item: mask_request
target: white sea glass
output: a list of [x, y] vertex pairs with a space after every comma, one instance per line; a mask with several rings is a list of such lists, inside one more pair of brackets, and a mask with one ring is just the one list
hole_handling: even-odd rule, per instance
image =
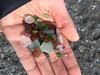
[[26, 23], [31, 24], [35, 21], [33, 17], [31, 16], [25, 16], [25, 19], [24, 19]]
[[30, 38], [24, 35], [22, 35], [21, 38], [21, 43], [24, 47], [28, 47], [28, 44], [29, 46], [32, 42]]
[[54, 48], [53, 47], [52, 42], [43, 42], [41, 46], [40, 45], [40, 49], [44, 52], [45, 52], [49, 54], [53, 52], [54, 52]]
[[34, 50], [34, 48], [39, 48], [40, 46], [39, 40], [34, 40], [28, 47], [29, 49]]

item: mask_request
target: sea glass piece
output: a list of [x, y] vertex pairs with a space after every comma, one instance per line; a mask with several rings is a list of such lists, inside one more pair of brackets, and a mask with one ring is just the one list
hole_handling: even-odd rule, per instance
[[40, 49], [44, 52], [45, 52], [49, 54], [53, 52], [54, 52], [54, 48], [53, 47], [52, 42], [43, 42], [41, 46], [40, 45]]
[[50, 18], [49, 14], [48, 13], [44, 13], [43, 16], [46, 18]]
[[34, 40], [28, 47], [29, 49], [34, 50], [35, 48], [39, 48], [40, 46], [40, 44], [38, 40]]
[[38, 34], [38, 30], [33, 30], [32, 33], [36, 34], [37, 32]]
[[33, 17], [29, 15], [24, 17], [26, 18], [24, 19], [26, 23], [31, 24], [35, 21]]
[[[28, 44], [28, 48], [32, 50], [33, 51], [35, 51], [35, 49], [40, 48], [41, 51], [45, 53], [49, 54], [55, 51], [56, 51], [60, 52], [64, 50], [64, 47], [62, 43], [63, 43], [62, 35], [59, 35], [62, 33], [57, 29], [56, 31], [56, 28], [53, 24], [48, 21], [49, 22], [45, 22], [38, 17], [36, 16], [28, 16], [27, 18], [26, 16], [26, 21], [30, 27], [29, 29], [28, 29], [26, 24], [26, 27], [29, 31], [30, 28], [29, 34], [28, 32], [29, 36], [31, 33], [30, 39], [31, 37], [32, 43], [30, 44]], [[49, 15], [47, 14], [43, 15], [46, 17], [49, 17]], [[58, 57], [61, 57], [60, 53], [59, 55], [58, 53]], [[34, 23], [32, 19], [34, 18]]]
[[21, 38], [21, 44], [25, 47], [26, 47], [32, 43], [31, 39], [28, 37], [24, 35], [22, 35]]
[[58, 58], [61, 58], [63, 55], [59, 52], [56, 53], [56, 54]]
[[54, 34], [54, 30], [52, 29], [48, 29], [50, 30], [44, 30], [42, 31], [46, 34]]
[[57, 46], [57, 50], [59, 51], [63, 51], [64, 50], [64, 46], [65, 45], [61, 44]]

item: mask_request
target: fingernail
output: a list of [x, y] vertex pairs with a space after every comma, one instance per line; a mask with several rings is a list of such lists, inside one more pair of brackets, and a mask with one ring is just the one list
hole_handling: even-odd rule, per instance
[[66, 32], [66, 29], [64, 33], [64, 30], [62, 33], [65, 38], [69, 40], [74, 42], [79, 40], [79, 36], [77, 32], [72, 32], [74, 33], [70, 32]]

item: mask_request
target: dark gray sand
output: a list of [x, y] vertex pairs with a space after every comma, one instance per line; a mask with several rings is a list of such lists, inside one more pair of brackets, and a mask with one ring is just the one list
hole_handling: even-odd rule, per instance
[[[100, 75], [100, 0], [66, 0], [67, 4], [66, 5], [73, 20], [75, 24], [77, 29], [80, 36], [80, 40], [78, 42], [72, 43], [71, 44], [72, 47], [76, 57], [77, 57], [78, 62], [81, 68], [82, 72], [83, 75]], [[27, 75], [25, 71], [20, 63], [18, 58], [17, 57], [15, 52], [14, 51], [14, 50], [11, 46], [7, 41], [2, 33], [0, 33], [0, 75]]]

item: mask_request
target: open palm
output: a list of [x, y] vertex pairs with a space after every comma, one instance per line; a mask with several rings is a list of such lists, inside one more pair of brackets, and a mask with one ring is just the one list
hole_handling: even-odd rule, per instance
[[[2, 17], [1, 22], [3, 29], [3, 31], [5, 35], [15, 49], [16, 52], [22, 64], [26, 71], [27, 71], [28, 75], [81, 75], [79, 67], [73, 53], [71, 48], [70, 47], [68, 43], [68, 40], [72, 41], [76, 41], [80, 38], [79, 37], [71, 19], [66, 9], [64, 2], [64, 0], [33, 0], [31, 1], [17, 9], [9, 14], [3, 18]], [[69, 55], [67, 56], [63, 56], [62, 59], [61, 59], [54, 61], [52, 60], [56, 58], [55, 53], [51, 53], [53, 54], [51, 56], [50, 54], [51, 62], [48, 61], [43, 53], [37, 58], [34, 58], [33, 54], [32, 56], [31, 54], [27, 48], [23, 48], [23, 47], [20, 43], [20, 39], [21, 33], [25, 30], [24, 27], [23, 22], [22, 24], [23, 19], [26, 14], [36, 15], [41, 18], [45, 20], [51, 21], [56, 23], [56, 27], [60, 30], [64, 39], [63, 40], [66, 47], [65, 54]]]

